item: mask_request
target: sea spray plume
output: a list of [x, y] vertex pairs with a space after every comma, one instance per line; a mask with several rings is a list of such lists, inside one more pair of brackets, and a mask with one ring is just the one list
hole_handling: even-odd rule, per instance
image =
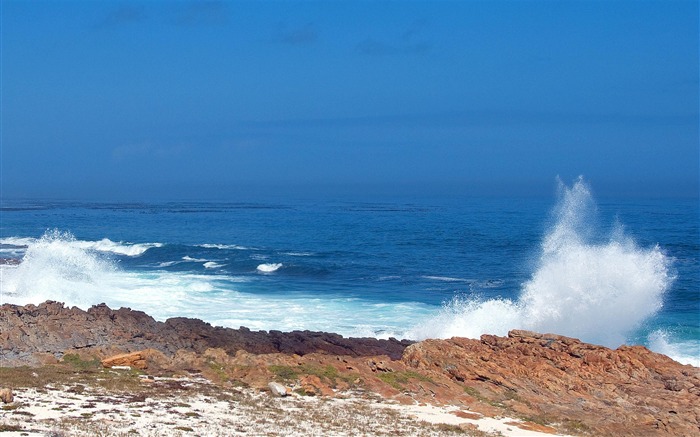
[[607, 241], [596, 242], [593, 224], [595, 217], [595, 204], [589, 189], [581, 177], [571, 188], [560, 186], [561, 196], [556, 209], [556, 222], [543, 241], [541, 255], [537, 269], [530, 280], [524, 284], [519, 302], [522, 308], [523, 326], [529, 329], [565, 334], [613, 347], [625, 342], [627, 335], [661, 308], [663, 295], [674, 279], [669, 271], [670, 263], [658, 246], [648, 249], [641, 248], [617, 225]]
[[4, 298], [9, 296], [17, 301], [38, 303], [46, 299], [63, 300], [71, 304], [82, 304], [82, 298], [80, 291], [95, 284], [102, 277], [115, 271], [116, 267], [110, 260], [87, 251], [78, 244], [72, 234], [55, 230], [49, 230], [39, 239], [28, 246], [21, 262], [15, 269], [6, 271], [0, 284]]
[[484, 333], [505, 335], [509, 329], [525, 329], [557, 333], [580, 338], [585, 341], [616, 347], [625, 342], [628, 334], [661, 308], [663, 295], [672, 283], [673, 277], [669, 270], [670, 262], [658, 246], [648, 249], [640, 248], [618, 225], [607, 239], [596, 241], [596, 208], [589, 188], [580, 177], [571, 188], [559, 183], [559, 200], [554, 210], [554, 222], [542, 241], [540, 258], [531, 279], [524, 284], [518, 300], [498, 299], [458, 298], [445, 305], [436, 317], [410, 331], [408, 335], [413, 338], [464, 336], [475, 338]]

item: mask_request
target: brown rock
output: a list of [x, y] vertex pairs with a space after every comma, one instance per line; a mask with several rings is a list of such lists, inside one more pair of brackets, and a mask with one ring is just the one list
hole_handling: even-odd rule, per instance
[[700, 369], [690, 366], [684, 366], [663, 355], [654, 353], [641, 346], [623, 346], [615, 350], [584, 343], [579, 340], [558, 335], [511, 331], [507, 338], [485, 335], [479, 340], [456, 338], [445, 340], [429, 340], [408, 346], [401, 361], [419, 373], [438, 378], [446, 376], [476, 398], [533, 417], [556, 418], [570, 429], [604, 435], [700, 435], [700, 417], [696, 406], [700, 404]]
[[0, 401], [7, 404], [8, 403], [12, 403], [14, 399], [14, 396], [12, 390], [8, 388], [2, 388], [4, 389], [0, 389]]
[[325, 383], [321, 381], [319, 377], [315, 375], [305, 375], [300, 380], [300, 384], [305, 393], [311, 395], [319, 395], [324, 396], [333, 397], [335, 394], [334, 390]]
[[221, 384], [241, 383], [265, 391], [270, 380], [277, 380], [320, 396], [336, 396], [336, 390], [358, 388], [404, 403], [452, 404], [477, 415], [528, 417], [538, 423], [524, 425], [549, 424], [568, 434], [613, 435], [617, 436], [700, 435], [700, 369], [683, 365], [640, 346], [623, 346], [614, 350], [558, 335], [512, 330], [507, 337], [484, 335], [478, 340], [455, 338], [447, 340], [428, 340], [413, 344], [406, 341], [344, 338], [338, 335], [305, 331], [288, 333], [219, 328], [195, 319], [177, 318], [159, 323], [144, 313], [123, 308], [115, 311], [101, 304], [85, 311], [49, 301], [37, 306], [0, 305], [0, 361], [5, 365], [40, 364], [64, 353], [95, 354], [106, 358], [105, 365], [147, 366], [149, 374], [160, 368], [172, 373], [196, 372]]
[[106, 358], [101, 361], [102, 367], [110, 368], [116, 366], [127, 366], [143, 370], [147, 369], [149, 366], [149, 361], [154, 357], [159, 357], [163, 354], [159, 352], [151, 349], [150, 350], [146, 350], [117, 355]]

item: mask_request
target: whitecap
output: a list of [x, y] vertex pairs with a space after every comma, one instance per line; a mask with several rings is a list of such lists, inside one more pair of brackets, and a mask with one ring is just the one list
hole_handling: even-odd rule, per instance
[[163, 243], [132, 243], [114, 242], [107, 238], [97, 241], [86, 241], [76, 240], [72, 242], [73, 245], [85, 249], [93, 250], [101, 252], [105, 252], [132, 257], [140, 256], [148, 250], [152, 248], [162, 247]]
[[208, 261], [203, 264], [204, 267], [208, 269], [213, 269], [222, 267], [225, 265], [217, 263], [213, 261]]
[[472, 282], [472, 280], [459, 278], [450, 277], [442, 276], [422, 276], [423, 279], [446, 282]]
[[265, 273], [269, 273], [277, 271], [278, 269], [282, 267], [282, 263], [265, 263], [257, 266], [257, 271]]
[[244, 246], [237, 245], [231, 244], [233, 245], [221, 244], [214, 244], [206, 243], [208, 244], [202, 244], [197, 246], [199, 247], [212, 249], [231, 250], [249, 250], [249, 248]]

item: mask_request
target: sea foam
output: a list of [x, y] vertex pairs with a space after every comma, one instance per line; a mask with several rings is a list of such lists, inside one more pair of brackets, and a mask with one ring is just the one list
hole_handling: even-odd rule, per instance
[[226, 276], [218, 277], [205, 275], [158, 271], [148, 272], [123, 271], [117, 262], [99, 251], [88, 249], [91, 245], [79, 244], [71, 234], [54, 230], [46, 233], [41, 238], [29, 241], [21, 263], [16, 266], [2, 266], [0, 280], [0, 303], [37, 304], [47, 300], [63, 301], [66, 305], [86, 309], [95, 304], [103, 302], [114, 308], [122, 306], [135, 307], [159, 318], [195, 314], [201, 318], [211, 303], [223, 294], [234, 300], [237, 292], [231, 288], [233, 283], [242, 282], [239, 278]]
[[257, 271], [265, 273], [269, 273], [277, 271], [278, 269], [282, 267], [282, 263], [265, 263], [257, 266]]
[[589, 188], [580, 177], [570, 188], [560, 183], [560, 197], [554, 212], [554, 224], [544, 237], [536, 268], [530, 279], [523, 285], [518, 299], [482, 299], [473, 296], [456, 298], [444, 305], [437, 315], [409, 331], [408, 337], [417, 340], [427, 338], [448, 338], [454, 336], [477, 338], [484, 333], [504, 335], [511, 329], [523, 329], [561, 334], [578, 338], [588, 342], [616, 347], [625, 342], [629, 334], [662, 307], [664, 294], [675, 279], [670, 269], [670, 260], [659, 247], [642, 248], [617, 225], [611, 234], [601, 240], [599, 229], [595, 226], [596, 208]]

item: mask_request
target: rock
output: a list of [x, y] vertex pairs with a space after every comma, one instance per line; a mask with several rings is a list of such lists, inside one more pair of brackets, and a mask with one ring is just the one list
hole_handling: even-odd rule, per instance
[[445, 340], [427, 340], [407, 347], [401, 361], [414, 371], [438, 381], [446, 377], [451, 381], [450, 385], [460, 385], [478, 401], [506, 407], [525, 416], [558, 418], [572, 429], [597, 435], [700, 435], [700, 416], [696, 407], [700, 402], [700, 369], [682, 365], [663, 355], [654, 353], [641, 346], [622, 346], [615, 350], [582, 342], [576, 339], [552, 334], [543, 334], [512, 330], [507, 337], [485, 335], [479, 340], [456, 338]]
[[278, 397], [282, 397], [287, 396], [287, 388], [281, 384], [280, 384], [276, 382], [268, 382], [268, 387], [270, 391], [274, 396]]
[[0, 401], [7, 404], [8, 403], [12, 403], [14, 400], [14, 398], [12, 390], [8, 388], [2, 388], [4, 389], [0, 389]]
[[211, 348], [219, 348], [232, 356], [240, 349], [254, 354], [279, 353], [305, 355], [310, 353], [321, 352], [338, 355], [357, 356], [387, 355], [397, 361], [411, 341], [392, 339], [382, 340], [371, 338], [345, 338], [337, 334], [306, 331], [297, 331], [286, 333], [275, 331], [251, 331], [245, 328], [237, 329], [214, 327], [200, 320], [178, 317], [159, 322], [143, 312], [122, 308], [114, 311], [104, 304], [96, 305], [85, 311], [76, 307], [68, 308], [59, 302], [47, 301], [41, 304], [21, 306], [6, 304], [0, 306], [0, 359], [5, 366], [38, 365], [46, 361], [47, 354], [60, 354], [78, 349], [87, 352], [93, 351], [104, 356], [113, 355], [115, 350], [124, 351], [155, 349], [170, 357], [179, 350], [192, 351], [200, 354]]
[[128, 369], [135, 368], [143, 370], [148, 368], [148, 364], [146, 358], [147, 354], [143, 351], [131, 352], [133, 353], [122, 354], [106, 358], [101, 361], [103, 367], [108, 368]]
[[334, 390], [325, 383], [316, 375], [307, 375], [300, 378], [300, 383], [301, 387], [305, 394], [310, 395], [317, 395], [331, 397], [335, 395]]
[[[158, 322], [146, 314], [126, 308], [112, 310], [105, 305], [97, 305], [85, 311], [49, 301], [39, 305], [16, 306], [7, 304], [0, 306], [0, 359], [4, 367], [49, 362], [64, 353], [105, 356], [104, 365], [147, 366], [149, 374], [161, 369], [170, 374], [198, 373], [212, 380], [227, 384], [237, 381], [256, 389], [273, 391], [269, 381], [276, 379], [315, 395], [336, 396], [343, 390], [358, 389], [402, 403], [451, 404], [478, 416], [528, 417], [532, 422], [521, 426], [551, 425], [566, 434], [631, 436], [700, 435], [700, 369], [683, 365], [640, 346], [623, 346], [615, 350], [585, 343], [565, 336], [512, 330], [507, 337], [485, 335], [478, 339], [455, 338], [414, 343], [406, 341], [345, 338], [336, 334], [302, 331], [285, 333], [214, 327], [200, 320], [181, 318]], [[279, 383], [274, 393], [289, 393], [288, 388]]]

